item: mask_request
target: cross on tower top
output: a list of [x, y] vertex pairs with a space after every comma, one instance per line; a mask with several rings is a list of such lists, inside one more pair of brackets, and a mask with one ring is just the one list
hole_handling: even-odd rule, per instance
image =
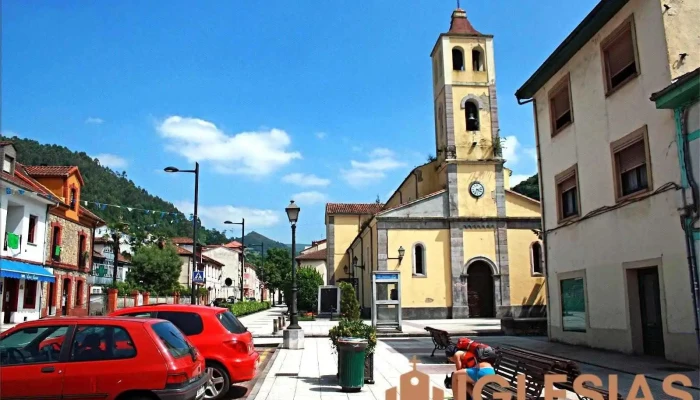
[[460, 6], [460, 0], [457, 0], [457, 7], [459, 10]]
[[417, 369], [417, 365], [418, 361], [417, 356], [416, 358], [415, 354], [411, 360], [412, 365], [413, 363], [413, 369], [415, 370]]

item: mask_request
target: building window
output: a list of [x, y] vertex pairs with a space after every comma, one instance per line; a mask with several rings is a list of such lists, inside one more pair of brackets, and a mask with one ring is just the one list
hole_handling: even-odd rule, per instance
[[539, 276], [543, 275], [544, 271], [543, 254], [541, 242], [537, 241], [531, 244], [531, 272], [533, 276]]
[[71, 188], [70, 191], [70, 208], [72, 209], [76, 209], [77, 203], [77, 191], [75, 188]]
[[479, 131], [480, 127], [479, 120], [479, 109], [477, 104], [470, 100], [465, 103], [465, 115], [466, 121], [467, 131]]
[[646, 127], [644, 127], [611, 144], [611, 149], [613, 156], [614, 169], [616, 188], [616, 201], [622, 201], [632, 196], [648, 192], [651, 188], [651, 173], [647, 131]]
[[477, 48], [472, 49], [472, 67], [473, 71], [484, 71], [483, 53], [481, 49], [477, 47]]
[[465, 67], [464, 58], [464, 53], [462, 49], [458, 47], [454, 47], [452, 50], [452, 54], [453, 70], [458, 71], [464, 71]]
[[23, 309], [34, 309], [36, 306], [37, 281], [29, 280], [24, 280], [24, 298]]
[[12, 171], [12, 165], [14, 161], [14, 160], [11, 156], [7, 155], [4, 155], [3, 166], [3, 171], [9, 173], [13, 172]]
[[79, 252], [78, 257], [78, 267], [85, 267], [86, 264], [85, 264], [88, 258], [85, 253], [87, 248], [86, 241], [86, 237], [83, 233], [79, 234], [78, 245]]
[[601, 43], [601, 49], [604, 67], [604, 71], [606, 90], [608, 95], [634, 78], [639, 74], [639, 66], [636, 54], [636, 39], [634, 33], [634, 26], [633, 19], [631, 18], [625, 22], [605, 40]]
[[38, 217], [34, 215], [30, 215], [29, 217], [28, 238], [28, 243], [35, 243], [36, 230], [37, 226]]
[[549, 100], [552, 136], [554, 136], [573, 122], [573, 114], [571, 104], [571, 98], [569, 77], [568, 75], [550, 91]]
[[61, 230], [60, 226], [53, 226], [52, 233], [52, 238], [51, 253], [50, 258], [55, 261], [60, 261], [61, 249]]
[[426, 271], [425, 267], [426, 263], [425, 254], [425, 249], [424, 245], [420, 244], [415, 244], [413, 247], [413, 275], [420, 276], [426, 276]]
[[84, 282], [81, 280], [77, 280], [76, 289], [76, 302], [75, 302], [77, 306], [81, 306], [83, 303], [83, 296]]
[[565, 279], [560, 281], [562, 312], [562, 326], [564, 331], [582, 332], [586, 332], [586, 314], [585, 297], [584, 282], [583, 278], [576, 278], [572, 279]]
[[578, 182], [577, 177], [577, 166], [575, 165], [558, 175], [555, 179], [557, 188], [559, 223], [576, 217], [580, 215]]

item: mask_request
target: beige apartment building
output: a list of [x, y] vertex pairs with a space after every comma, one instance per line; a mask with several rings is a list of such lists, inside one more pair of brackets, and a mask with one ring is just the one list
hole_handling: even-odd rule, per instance
[[675, 79], [700, 67], [700, 1], [602, 0], [515, 94], [519, 102], [533, 105], [538, 156], [546, 267], [549, 338], [553, 340], [636, 354], [649, 354], [688, 364], [699, 364], [696, 337], [697, 311], [689, 272], [698, 270], [686, 248], [686, 232], [683, 228], [680, 211], [681, 175], [673, 110], [657, 109], [650, 97], [673, 83]]

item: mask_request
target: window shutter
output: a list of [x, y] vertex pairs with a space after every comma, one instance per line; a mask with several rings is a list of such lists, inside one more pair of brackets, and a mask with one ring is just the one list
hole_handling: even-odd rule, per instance
[[559, 184], [560, 192], [563, 193], [575, 187], [576, 187], [576, 179], [575, 175], [563, 181]]
[[611, 79], [625, 68], [635, 62], [633, 42], [632, 39], [631, 30], [627, 30], [619, 35], [606, 49], [606, 60], [609, 70], [609, 79]]
[[621, 174], [638, 167], [646, 163], [646, 155], [644, 141], [640, 140], [626, 148], [618, 153], [618, 159], [619, 173]]

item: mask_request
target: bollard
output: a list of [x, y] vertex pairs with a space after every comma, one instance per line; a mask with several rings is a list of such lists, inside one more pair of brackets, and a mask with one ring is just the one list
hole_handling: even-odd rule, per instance
[[280, 328], [285, 327], [286, 325], [284, 316], [280, 316], [279, 319]]
[[273, 334], [277, 334], [278, 330], [278, 320], [274, 319], [276, 320], [273, 320]]

